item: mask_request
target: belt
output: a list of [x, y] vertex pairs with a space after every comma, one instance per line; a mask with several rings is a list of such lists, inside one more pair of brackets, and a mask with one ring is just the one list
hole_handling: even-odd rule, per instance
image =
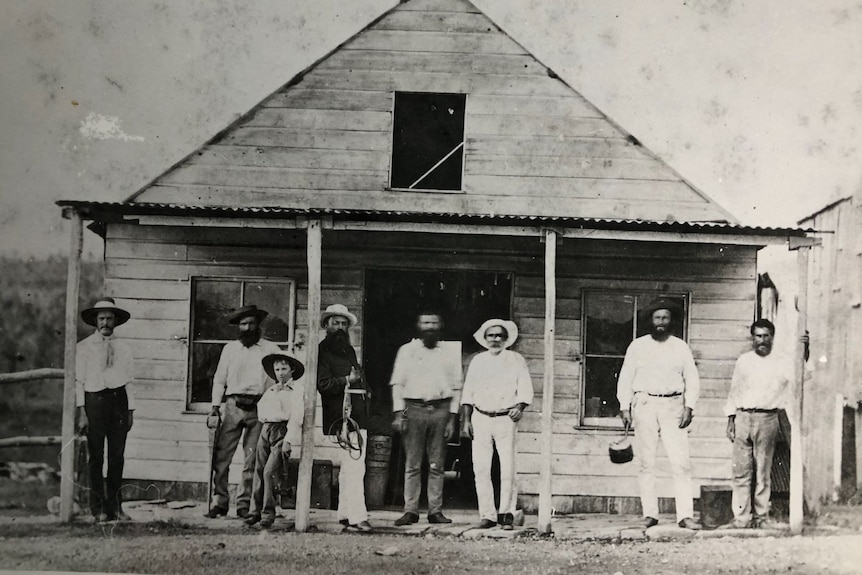
[[404, 399], [405, 403], [415, 406], [420, 407], [437, 407], [451, 402], [451, 397], [447, 398], [443, 398], [434, 400], [428, 400], [412, 399], [406, 398]]
[[93, 392], [87, 391], [86, 394], [97, 395], [109, 395], [116, 394], [121, 392], [125, 392], [125, 385], [115, 388], [107, 388], [97, 391]]
[[749, 413], [762, 413], [764, 414], [775, 413], [779, 412], [777, 408], [766, 409], [760, 408], [737, 408], [738, 411]]
[[678, 392], [674, 392], [663, 394], [658, 394], [648, 393], [646, 394], [652, 397], [674, 397], [679, 396], [683, 394], [683, 392], [677, 391]]
[[474, 409], [480, 413], [488, 417], [496, 417], [501, 416], [508, 415], [509, 409], [502, 410], [496, 411], [486, 411], [474, 406]]

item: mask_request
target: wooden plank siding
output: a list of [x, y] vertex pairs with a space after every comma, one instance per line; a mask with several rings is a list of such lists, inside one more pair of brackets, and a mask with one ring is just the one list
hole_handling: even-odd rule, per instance
[[[137, 201], [206, 205], [280, 206], [474, 213], [523, 214], [526, 205], [530, 215], [711, 221], [726, 219], [727, 215], [549, 70], [470, 3], [459, 0], [433, 2], [413, 0], [394, 9], [292, 83], [267, 98], [237, 124], [156, 180], [137, 197]], [[391, 190], [389, 183], [395, 91], [467, 93], [462, 189], [451, 193]]]
[[[754, 307], [755, 248], [727, 246], [574, 240], [564, 240], [558, 248], [554, 434], [554, 494], [636, 495], [635, 467], [611, 465], [607, 457], [607, 444], [618, 432], [581, 428], [581, 301], [583, 289], [659, 290], [691, 293], [690, 341], [703, 381], [703, 395], [692, 430], [696, 482], [712, 482], [730, 478], [729, 445], [723, 440], [724, 420], [721, 410], [735, 358], [746, 348], [747, 329]], [[132, 319], [117, 332], [130, 341], [136, 357], [138, 412], [129, 440], [127, 476], [142, 479], [204, 481], [206, 457], [204, 415], [185, 412], [190, 296], [189, 277], [194, 275], [292, 277], [297, 279], [297, 333], [301, 342], [308, 328], [305, 256], [302, 235], [294, 230], [210, 229], [110, 224], [106, 244], [106, 292], [132, 313]], [[522, 492], [530, 493], [537, 480], [543, 362], [544, 301], [542, 247], [538, 238], [324, 231], [322, 304], [346, 303], [361, 319], [351, 333], [361, 356], [365, 269], [369, 268], [502, 270], [513, 273], [512, 316], [520, 327], [520, 337], [514, 348], [527, 358], [537, 397], [525, 415], [518, 441]], [[335, 453], [322, 437], [318, 407], [316, 457], [329, 458]], [[237, 456], [231, 473], [238, 478], [240, 460]], [[663, 475], [659, 490], [671, 493]]]

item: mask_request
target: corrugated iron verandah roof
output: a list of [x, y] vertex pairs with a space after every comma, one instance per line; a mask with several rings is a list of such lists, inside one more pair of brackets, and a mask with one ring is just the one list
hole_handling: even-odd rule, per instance
[[105, 222], [116, 221], [118, 217], [141, 216], [158, 216], [266, 219], [287, 219], [299, 216], [314, 217], [332, 217], [352, 221], [441, 223], [483, 225], [516, 226], [520, 225], [616, 231], [643, 231], [656, 232], [754, 236], [781, 238], [804, 237], [815, 230], [799, 228], [756, 227], [720, 222], [653, 221], [629, 219], [588, 218], [553, 216], [446, 213], [413, 212], [401, 210], [372, 210], [271, 207], [213, 206], [126, 202], [101, 202], [62, 200], [57, 202], [59, 207], [75, 209], [86, 218]]

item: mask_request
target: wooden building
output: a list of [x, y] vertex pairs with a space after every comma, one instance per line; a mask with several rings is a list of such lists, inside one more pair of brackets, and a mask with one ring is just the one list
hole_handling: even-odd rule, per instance
[[[256, 303], [273, 313], [268, 336], [307, 355], [317, 343], [320, 306], [343, 302], [361, 318], [352, 334], [386, 419], [389, 375], [396, 348], [411, 337], [415, 310], [427, 302], [442, 308], [448, 318], [446, 339], [462, 341], [465, 362], [476, 349], [469, 334], [488, 316], [511, 317], [522, 331], [514, 349], [528, 358], [537, 396], [523, 420], [518, 440], [520, 502], [527, 509], [570, 511], [637, 512], [636, 466], [610, 464], [607, 444], [622, 434], [615, 397], [616, 377], [627, 344], [642, 331], [637, 310], [658, 294], [675, 297], [686, 311], [679, 333], [691, 344], [704, 385], [692, 430], [695, 484], [729, 483], [731, 463], [722, 410], [734, 361], [748, 346], [748, 326], [755, 312], [757, 250], [764, 245], [806, 240], [803, 230], [745, 227], [592, 105], [466, 0], [411, 0], [396, 6], [123, 203], [59, 202], [73, 217], [92, 221], [105, 239], [106, 289], [134, 318], [119, 331], [136, 352], [138, 413], [127, 447], [126, 477], [151, 481], [203, 482], [207, 476], [204, 413], [213, 363], [222, 342], [233, 337], [219, 315], [246, 303]], [[314, 458], [331, 458], [317, 416]], [[660, 496], [673, 494], [668, 464], [663, 459]], [[463, 475], [470, 455], [453, 445]]]

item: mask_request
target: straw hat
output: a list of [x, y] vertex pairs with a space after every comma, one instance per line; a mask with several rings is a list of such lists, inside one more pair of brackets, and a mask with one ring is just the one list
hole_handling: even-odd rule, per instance
[[474, 339], [483, 347], [488, 348], [488, 345], [484, 335], [489, 328], [496, 326], [502, 327], [507, 333], [507, 338], [503, 343], [504, 350], [514, 344], [518, 336], [518, 330], [517, 326], [513, 321], [500, 319], [490, 319], [485, 321], [473, 335]]
[[320, 321], [321, 327], [326, 327], [326, 322], [329, 317], [338, 316], [344, 317], [348, 320], [350, 328], [354, 326], [359, 322], [357, 316], [350, 312], [346, 306], [342, 304], [333, 304], [328, 306], [324, 312], [322, 312]]
[[94, 327], [96, 326], [96, 318], [99, 311], [110, 311], [114, 313], [116, 318], [115, 326], [119, 326], [127, 322], [130, 318], [130, 312], [116, 306], [113, 298], [108, 297], [104, 297], [96, 303], [93, 307], [83, 310], [81, 313], [82, 320], [87, 324]]

